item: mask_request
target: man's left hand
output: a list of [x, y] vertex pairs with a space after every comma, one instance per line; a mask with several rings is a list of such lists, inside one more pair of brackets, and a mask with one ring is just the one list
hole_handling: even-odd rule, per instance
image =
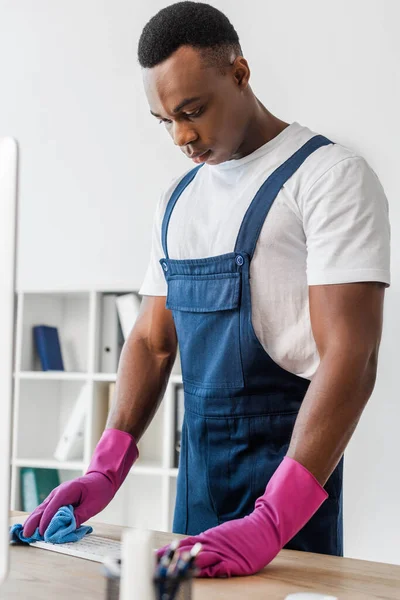
[[227, 577], [235, 575], [250, 575], [256, 573], [270, 562], [280, 550], [277, 533], [271, 523], [267, 523], [259, 510], [255, 510], [249, 516], [224, 523], [199, 535], [186, 538], [180, 544], [179, 549], [180, 553], [190, 550], [199, 541], [202, 545], [202, 549], [196, 559], [196, 566], [200, 569], [199, 577]]
[[[179, 547], [180, 553], [188, 551], [199, 541], [202, 545], [202, 549], [196, 560], [196, 565], [200, 570], [199, 577], [228, 577], [234, 575], [252, 575], [271, 562], [283, 547], [308, 521], [329, 495], [308, 470], [294, 459], [285, 457], [268, 484], [263, 496], [257, 499], [254, 511], [244, 518], [226, 522], [203, 533], [182, 540]], [[160, 549], [159, 555], [163, 554], [164, 549]]]

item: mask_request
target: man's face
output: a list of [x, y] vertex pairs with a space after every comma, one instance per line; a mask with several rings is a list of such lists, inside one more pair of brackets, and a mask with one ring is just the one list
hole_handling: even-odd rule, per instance
[[247, 122], [247, 115], [245, 99], [249, 72], [246, 61], [238, 58], [233, 65], [227, 66], [223, 75], [217, 67], [208, 67], [198, 51], [190, 46], [183, 46], [161, 64], [149, 69], [143, 69], [144, 86], [151, 112], [164, 125], [175, 143], [185, 155], [193, 159], [197, 163], [204, 162], [215, 165], [241, 156], [238, 151], [243, 139]]

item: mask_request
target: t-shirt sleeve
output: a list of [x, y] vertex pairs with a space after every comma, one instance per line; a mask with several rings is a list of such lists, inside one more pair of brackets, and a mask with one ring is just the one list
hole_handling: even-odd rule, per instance
[[309, 285], [335, 284], [368, 281], [375, 281], [390, 285], [390, 229], [387, 199], [379, 179], [363, 158], [353, 155], [338, 162], [314, 182], [302, 198], [300, 203], [307, 246], [307, 277]]
[[164, 257], [161, 238], [161, 228], [167, 199], [165, 193], [161, 197], [156, 209], [153, 222], [151, 249], [150, 258], [143, 282], [139, 291], [139, 295], [152, 296], [167, 296], [167, 284], [159, 261]]

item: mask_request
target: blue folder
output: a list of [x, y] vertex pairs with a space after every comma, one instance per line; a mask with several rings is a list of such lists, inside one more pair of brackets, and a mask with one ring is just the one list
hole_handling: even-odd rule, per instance
[[55, 370], [58, 371], [64, 371], [64, 367], [63, 362], [58, 332], [57, 328], [43, 325], [33, 327], [34, 338], [36, 347], [40, 360], [43, 371]]

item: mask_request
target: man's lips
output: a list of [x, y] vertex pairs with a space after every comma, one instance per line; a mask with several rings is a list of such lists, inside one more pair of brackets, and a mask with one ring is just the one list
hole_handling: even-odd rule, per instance
[[205, 161], [208, 157], [211, 150], [206, 150], [206, 151], [199, 153], [194, 153], [188, 156], [195, 162], [200, 163]]

